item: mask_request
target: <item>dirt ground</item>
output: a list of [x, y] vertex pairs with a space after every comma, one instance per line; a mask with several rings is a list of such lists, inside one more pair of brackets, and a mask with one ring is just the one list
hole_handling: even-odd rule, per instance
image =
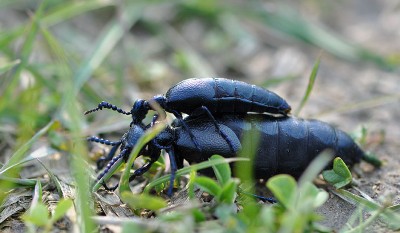
[[[376, 154], [385, 164], [379, 169], [373, 169], [364, 162], [354, 169], [361, 186], [357, 187], [378, 202], [390, 199], [393, 204], [400, 204], [400, 158], [399, 154], [400, 148], [400, 87], [399, 70], [387, 71], [371, 63], [352, 62], [342, 59], [302, 42], [285, 38], [248, 23], [243, 26], [258, 31], [261, 41], [267, 37], [274, 41], [273, 46], [265, 46], [258, 42], [253, 49], [239, 52], [237, 58], [230, 58], [235, 66], [233, 70], [224, 65], [227, 60], [218, 60], [218, 56], [203, 57], [211, 63], [214, 70], [220, 77], [235, 78], [252, 83], [261, 84], [268, 77], [296, 77], [291, 80], [270, 88], [291, 103], [293, 109], [297, 109], [307, 86], [308, 76], [316, 59], [321, 55], [321, 63], [314, 89], [308, 102], [299, 115], [303, 118], [314, 118], [334, 124], [344, 131], [351, 132], [364, 125], [368, 129], [367, 145], [365, 149]], [[334, 10], [317, 11], [311, 7], [297, 6], [298, 13], [308, 19], [329, 28], [345, 38], [375, 51], [379, 54], [400, 56], [400, 6], [397, 0], [356, 0], [334, 4], [326, 4]], [[317, 211], [325, 216], [323, 224], [336, 230], [340, 229], [348, 220], [356, 208], [331, 192], [329, 201]], [[146, 98], [155, 94], [164, 93], [170, 85], [178, 81], [172, 70], [171, 78], [152, 85], [153, 90], [148, 90], [144, 93], [135, 94], [136, 97]], [[63, 159], [56, 163], [48, 161], [64, 183], [68, 185], [71, 181]], [[182, 25], [181, 35], [196, 49], [199, 32]], [[382, 232], [387, 231], [379, 221], [368, 228], [368, 232]], [[29, 203], [26, 199], [28, 193], [19, 193], [21, 209], [27, 209]], [[20, 222], [15, 219], [2, 220], [2, 228]], [[36, 169], [22, 173], [30, 177], [35, 173], [39, 175], [44, 172]], [[123, 209], [113, 210], [118, 215], [130, 216], [132, 214]], [[19, 231], [18, 224], [9, 231]], [[72, 192], [66, 185], [64, 192]], [[49, 200], [58, 198], [50, 195]], [[42, 142], [34, 147], [39, 148]]]
[[[345, 131], [350, 132], [360, 126], [364, 126], [368, 129], [370, 144], [366, 149], [374, 152], [385, 163], [381, 169], [370, 171], [363, 163], [359, 166], [365, 171], [359, 179], [362, 185], [358, 188], [380, 203], [386, 198], [392, 198], [393, 204], [400, 204], [400, 192], [399, 188], [400, 176], [399, 172], [400, 158], [398, 154], [400, 147], [400, 125], [397, 121], [400, 116], [400, 85], [398, 73], [385, 72], [374, 67], [348, 63], [326, 56], [322, 56], [322, 64], [318, 75], [318, 79], [310, 100], [300, 115], [305, 118], [312, 117], [332, 123]], [[343, 14], [334, 21], [338, 30], [346, 36], [377, 50], [383, 53], [389, 54], [394, 51], [400, 51], [399, 33], [390, 29], [400, 25], [400, 14], [391, 12], [394, 1], [383, 1], [378, 3], [373, 1], [353, 1], [351, 5], [352, 10], [347, 9], [343, 6]], [[355, 208], [331, 193], [327, 203], [318, 211], [325, 216], [324, 224], [336, 229], [346, 223]], [[297, 103], [306, 85], [303, 79], [279, 87], [283, 96], [287, 96], [291, 103]], [[300, 57], [299, 60], [303, 60], [304, 53], [294, 48], [284, 49], [287, 58]], [[386, 232], [388, 229], [382, 229], [378, 223], [369, 228], [367, 232]], [[384, 136], [383, 141], [379, 138]]]

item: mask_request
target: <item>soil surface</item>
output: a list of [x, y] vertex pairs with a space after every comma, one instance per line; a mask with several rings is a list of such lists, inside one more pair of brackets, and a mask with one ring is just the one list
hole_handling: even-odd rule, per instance
[[[383, 166], [378, 170], [363, 162], [353, 169], [356, 180], [361, 184], [355, 189], [349, 189], [355, 193], [360, 194], [359, 190], [380, 203], [388, 200], [393, 204], [400, 204], [400, 155], [400, 89], [399, 70], [390, 71], [368, 62], [350, 61], [332, 55], [306, 43], [282, 35], [273, 30], [263, 28], [251, 22], [244, 21], [239, 24], [259, 37], [250, 44], [236, 47], [234, 54], [214, 54], [202, 53], [202, 61], [208, 62], [200, 68], [211, 68], [196, 76], [208, 76], [217, 75], [221, 77], [231, 78], [262, 85], [270, 76], [280, 80], [291, 76], [290, 81], [285, 81], [269, 88], [287, 100], [294, 110], [298, 109], [301, 100], [307, 87], [308, 77], [316, 60], [319, 56], [321, 61], [315, 85], [309, 100], [298, 116], [304, 118], [313, 118], [328, 122], [347, 132], [353, 132], [364, 126], [368, 132], [364, 149], [372, 152], [383, 161]], [[332, 31], [351, 42], [359, 44], [380, 54], [398, 56], [400, 51], [400, 6], [397, 0], [374, 1], [370, 0], [359, 0], [347, 2], [322, 4], [317, 7], [311, 4], [297, 5], [290, 1], [285, 1], [295, 7], [297, 13], [306, 19]], [[174, 69], [161, 65], [163, 79], [158, 79], [156, 70], [154, 80], [143, 84], [127, 84], [122, 91], [125, 99], [147, 98], [160, 93], [165, 93], [168, 88], [185, 77]], [[3, 207], [0, 217], [1, 228], [6, 232], [22, 232], [24, 229], [18, 216], [28, 208], [32, 197], [32, 190], [19, 190], [12, 193]], [[349, 220], [357, 208], [330, 191], [329, 201], [317, 211], [325, 216], [323, 224], [335, 230], [341, 229]], [[75, 195], [72, 184], [72, 180], [65, 154], [55, 151], [47, 151], [52, 155], [43, 160], [44, 164], [51, 167], [63, 185], [63, 192], [66, 197]], [[193, 20], [170, 30], [180, 32], [176, 43], [179, 44], [181, 39], [196, 51], [203, 51], [201, 34], [207, 31], [204, 25]], [[100, 204], [100, 209], [108, 215], [119, 216], [133, 216], [132, 212], [126, 208], [118, 205], [119, 199], [113, 194], [99, 192], [96, 196]], [[29, 178], [48, 178], [44, 169], [35, 162], [23, 170], [22, 176]], [[60, 198], [55, 193], [56, 187], [47, 187], [44, 196], [50, 207]], [[96, 133], [114, 128], [115, 133], [109, 137], [119, 136], [130, 122], [126, 121], [105, 129], [98, 129]], [[379, 221], [367, 228], [367, 232], [388, 232], [387, 228]], [[136, 39], [144, 43], [143, 50], [149, 49], [149, 55], [159, 44], [147, 44], [142, 41], [149, 40], [148, 35], [141, 35]], [[0, 21], [4, 25], [11, 24], [6, 18], [16, 18], [21, 17], [12, 11], [7, 14], [0, 14]], [[67, 219], [56, 224], [60, 231], [70, 231], [73, 224]], [[153, 11], [144, 12], [154, 18], [166, 16], [157, 12], [171, 9], [154, 7]], [[166, 58], [163, 53], [154, 56], [152, 65], [161, 63]], [[33, 149], [46, 148], [50, 150], [46, 141], [39, 141]], [[131, 29], [133, 34], [141, 32], [141, 27]], [[90, 125], [89, 129], [101, 125], [97, 122]], [[96, 81], [90, 80], [88, 85], [97, 85]], [[10, 150], [4, 156], [0, 153], [3, 162]], [[102, 121], [108, 116], [106, 115], [97, 121]], [[79, 18], [71, 22], [78, 24]], [[133, 103], [127, 102], [126, 109]], [[111, 87], [110, 93], [116, 93]], [[127, 78], [128, 83], [134, 81]]]

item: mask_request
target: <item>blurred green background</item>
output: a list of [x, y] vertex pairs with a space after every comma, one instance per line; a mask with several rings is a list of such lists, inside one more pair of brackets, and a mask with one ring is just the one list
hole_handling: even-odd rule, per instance
[[[66, 102], [74, 101], [80, 112], [102, 100], [129, 107], [136, 98], [147, 98], [166, 91], [170, 85], [189, 77], [221, 76], [244, 80], [264, 86], [273, 85], [303, 76], [322, 51], [324, 58], [347, 63], [368, 63], [382, 69], [396, 69], [398, 54], [384, 53], [357, 42], [349, 28], [341, 28], [341, 24], [351, 17], [352, 12], [344, 10], [350, 3], [323, 1], [170, 1], [59, 1], [55, 0], [41, 1], [2, 0], [0, 4], [1, 33], [0, 38], [0, 94], [0, 122], [5, 132], [13, 131], [21, 142], [31, 137], [35, 131], [56, 116], [62, 118]], [[366, 16], [372, 21], [378, 12]], [[355, 9], [357, 14], [364, 14], [363, 9]], [[354, 2], [355, 7], [362, 7], [362, 3]], [[360, 23], [354, 15], [354, 24]]]
[[[322, 64], [315, 96], [303, 116], [322, 116], [349, 129], [359, 122], [375, 119], [376, 123], [392, 121], [400, 112], [398, 105], [399, 96], [398, 75], [400, 59], [400, 40], [397, 28], [400, 28], [399, 5], [397, 1], [317, 1], [313, 0], [295, 1], [223, 1], [201, 0], [178, 1], [104, 0], [87, 1], [45, 0], [0, 0], [0, 160], [2, 164], [12, 164], [28, 156], [27, 152], [45, 144], [69, 154], [79, 155], [75, 168], [78, 175], [84, 173], [84, 168], [79, 166], [80, 160], [87, 157], [86, 145], [82, 139], [88, 135], [105, 133], [126, 129], [130, 119], [111, 113], [107, 113], [84, 117], [83, 112], [96, 106], [102, 99], [128, 110], [137, 98], [146, 99], [166, 92], [170, 86], [186, 78], [216, 76], [237, 79], [273, 89], [297, 107], [305, 90], [313, 64], [320, 56]], [[39, 141], [33, 136], [52, 121], [56, 122]], [[392, 105], [394, 112], [376, 117], [383, 110], [378, 107]], [[400, 130], [393, 129], [388, 134], [392, 137], [398, 137]], [[339, 118], [331, 113], [346, 113]], [[13, 176], [18, 176], [20, 170], [16, 170]], [[377, 106], [376, 113], [369, 110]]]

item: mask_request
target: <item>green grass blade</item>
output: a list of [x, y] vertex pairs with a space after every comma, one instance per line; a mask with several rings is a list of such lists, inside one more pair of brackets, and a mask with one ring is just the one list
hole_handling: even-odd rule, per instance
[[125, 191], [131, 191], [129, 186], [130, 168], [132, 167], [135, 160], [144, 146], [151, 140], [158, 135], [161, 131], [165, 129], [165, 125], [161, 124], [156, 124], [156, 125], [145, 131], [145, 133], [140, 137], [127, 161], [126, 168], [121, 176], [119, 189], [122, 194]]
[[[181, 176], [189, 173], [193, 170], [199, 170], [207, 168], [224, 163], [229, 163], [239, 161], [248, 161], [248, 159], [242, 158], [226, 158], [223, 160], [213, 160], [205, 161], [201, 163], [192, 165], [191, 166], [180, 169], [176, 172], [176, 176]], [[144, 192], [148, 193], [151, 189], [157, 186], [169, 181], [170, 175], [170, 174], [163, 176], [154, 180], [147, 185], [144, 190]]]
[[32, 199], [31, 205], [31, 209], [35, 207], [38, 203], [42, 203], [42, 192], [43, 194], [42, 186], [40, 181], [37, 181], [35, 187]]
[[329, 151], [324, 151], [321, 153], [313, 160], [304, 173], [303, 173], [298, 182], [300, 189], [302, 185], [307, 183], [308, 182], [312, 182], [318, 175], [325, 166], [331, 161], [333, 157], [333, 153], [332, 152], [328, 150]]
[[300, 103], [300, 105], [297, 109], [294, 114], [296, 116], [298, 116], [300, 112], [305, 105], [308, 100], [312, 90], [313, 89], [317, 73], [319, 68], [320, 62], [320, 57], [319, 57], [313, 67], [312, 71], [310, 75], [309, 80], [306, 91]]
[[61, 198], [65, 197], [64, 196], [64, 193], [63, 195], [61, 184], [57, 177], [56, 177], [52, 171], [48, 168], [47, 167], [47, 166], [38, 159], [37, 160], [41, 165], [47, 172], [51, 179], [54, 183], [56, 187], [57, 191]]
[[44, 26], [49, 27], [59, 23], [77, 16], [87, 12], [110, 6], [116, 5], [116, 3], [112, 1], [94, 0], [89, 1], [73, 1], [58, 5], [57, 8], [50, 11], [47, 15], [43, 17], [42, 22]]
[[94, 48], [92, 52], [86, 60], [82, 64], [75, 75], [73, 95], [77, 94], [83, 85], [91, 76], [94, 70], [99, 67], [106, 57], [120, 40], [123, 36], [126, 30], [130, 28], [138, 19], [142, 12], [142, 7], [135, 5], [135, 7], [130, 6], [125, 11], [123, 17], [126, 21], [122, 22], [116, 19], [113, 20], [108, 24], [99, 37], [99, 40], [95, 44]]
[[6, 64], [2, 64], [0, 67], [0, 75], [8, 71], [14, 67], [15, 66], [19, 64], [20, 64], [21, 61], [18, 59], [16, 60], [15, 60], [11, 62]]
[[[13, 184], [17, 187], [33, 187], [37, 184], [38, 180], [34, 179], [25, 179], [13, 178], [4, 176], [0, 176], [0, 182], [8, 182]], [[44, 181], [41, 181], [39, 182], [44, 183]]]
[[201, 177], [197, 177], [194, 181], [195, 184], [208, 193], [216, 197], [218, 196], [218, 195], [222, 190], [221, 186], [213, 179], [208, 177], [200, 176]]
[[5, 172], [19, 164], [21, 160], [24, 160], [25, 156], [25, 154], [37, 140], [41, 137], [53, 126], [55, 122], [51, 121], [44, 127], [40, 130], [27, 142], [18, 149], [5, 164], [0, 170], [0, 175], [4, 174]]
[[[219, 165], [213, 166], [213, 170], [215, 175], [221, 186], [225, 185], [227, 182], [231, 180], [231, 170], [229, 166], [229, 164], [224, 163]], [[213, 160], [217, 160], [219, 159], [223, 160], [225, 158], [219, 155], [214, 155], [209, 159]]]
[[56, 222], [57, 221], [63, 217], [66, 213], [73, 205], [73, 201], [70, 199], [61, 199], [57, 204], [56, 208], [54, 210], [53, 214], [50, 219], [52, 223]]
[[[45, 8], [47, 4], [48, 0], [44, 0], [40, 5], [34, 15], [33, 15], [31, 23], [27, 27], [27, 33], [21, 49], [18, 54], [16, 58], [20, 60], [20, 64], [16, 66], [16, 68], [12, 70], [14, 72], [10, 72], [8, 77], [3, 80], [0, 89], [0, 93], [5, 93], [6, 99], [11, 100], [10, 96], [13, 92], [15, 90], [15, 86], [20, 77], [21, 71], [28, 65], [28, 61], [33, 49], [34, 43], [37, 35], [41, 17], [42, 17]], [[4, 88], [8, 89], [7, 92], [2, 89]]]

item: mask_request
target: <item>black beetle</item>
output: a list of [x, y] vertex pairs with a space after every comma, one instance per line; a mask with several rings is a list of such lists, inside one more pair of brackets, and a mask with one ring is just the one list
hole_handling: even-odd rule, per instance
[[[179, 119], [190, 135], [198, 150], [201, 150], [197, 143], [196, 139], [182, 120], [182, 113], [188, 114], [191, 118], [203, 114], [207, 114], [209, 118], [213, 120], [216, 129], [228, 142], [233, 152], [233, 145], [229, 142], [229, 138], [221, 132], [212, 114], [224, 113], [241, 114], [251, 112], [277, 114], [286, 115], [290, 112], [291, 108], [285, 100], [276, 94], [263, 88], [240, 81], [221, 78], [194, 78], [184, 80], [175, 85], [168, 90], [165, 96], [161, 95], [157, 95], [148, 101], [140, 99], [136, 100], [130, 112], [126, 112], [116, 106], [104, 101], [99, 104], [97, 108], [84, 112], [87, 114], [100, 110], [104, 108], [113, 110], [126, 115], [132, 115], [132, 124], [142, 123], [149, 110], [157, 110], [152, 103], [155, 103], [166, 111], [172, 113], [178, 119]], [[164, 118], [165, 112], [157, 112]]]
[[[132, 178], [140, 175], [147, 171], [154, 162], [159, 158], [161, 149], [165, 150], [169, 155], [171, 163], [171, 182], [174, 178], [175, 171], [183, 166], [183, 160], [187, 160], [190, 164], [205, 161], [214, 154], [218, 154], [224, 157], [235, 157], [241, 148], [240, 140], [245, 131], [254, 130], [259, 131], [260, 141], [253, 161], [255, 177], [267, 179], [274, 175], [283, 173], [299, 177], [315, 157], [324, 150], [331, 149], [336, 157], [341, 157], [347, 165], [351, 166], [363, 159], [369, 162], [364, 153], [346, 133], [323, 122], [316, 120], [308, 120], [292, 117], [274, 117], [263, 114], [247, 114], [245, 115], [219, 115], [215, 118], [220, 129], [229, 139], [234, 151], [232, 151], [229, 144], [221, 134], [216, 131], [213, 120], [207, 117], [194, 118], [190, 117], [185, 118], [184, 122], [196, 138], [201, 151], [197, 149], [189, 134], [180, 121], [176, 121], [153, 139], [142, 152], [142, 155], [150, 157], [150, 162], [135, 171]], [[141, 124], [134, 124], [124, 135], [120, 141], [121, 147], [121, 153], [112, 159], [105, 170], [98, 176], [100, 180], [116, 160], [122, 157], [127, 157], [135, 144], [140, 133], [146, 128]], [[91, 137], [90, 141], [100, 142], [106, 140]], [[168, 194], [172, 192], [171, 184]]]

